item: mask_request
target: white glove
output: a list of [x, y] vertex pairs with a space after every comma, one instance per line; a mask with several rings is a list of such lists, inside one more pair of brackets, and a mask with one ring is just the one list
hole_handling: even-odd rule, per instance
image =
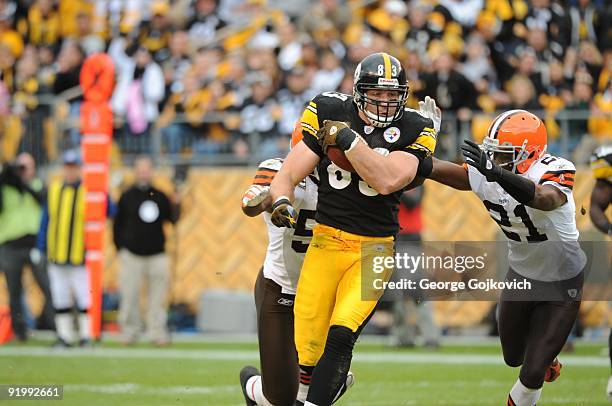
[[30, 260], [33, 265], [38, 265], [40, 264], [42, 259], [42, 255], [39, 249], [37, 248], [32, 248], [29, 252], [29, 256]]
[[428, 96], [426, 96], [424, 101], [419, 101], [419, 112], [424, 116], [431, 119], [433, 121], [435, 133], [439, 133], [441, 125], [442, 114], [440, 108], [437, 107], [434, 99]]
[[269, 194], [270, 186], [255, 185], [251, 185], [244, 194], [242, 200], [242, 207], [254, 207], [258, 205], [262, 202], [267, 198]]

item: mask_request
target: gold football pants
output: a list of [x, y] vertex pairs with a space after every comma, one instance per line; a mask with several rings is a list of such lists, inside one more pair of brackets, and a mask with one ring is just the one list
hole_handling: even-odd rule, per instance
[[326, 225], [319, 224], [314, 227], [312, 240], [306, 254], [298, 284], [294, 309], [295, 319], [295, 343], [301, 365], [312, 366], [316, 365], [324, 350], [329, 328], [334, 325], [346, 327], [355, 332], [361, 327], [374, 309], [384, 290], [374, 288], [373, 278], [389, 281], [394, 266], [388, 267], [379, 266], [376, 273], [372, 272], [374, 257], [393, 256], [393, 237], [367, 237], [349, 233]]

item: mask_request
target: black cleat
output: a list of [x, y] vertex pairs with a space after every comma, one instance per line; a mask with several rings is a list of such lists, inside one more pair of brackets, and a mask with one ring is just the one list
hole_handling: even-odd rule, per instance
[[247, 382], [251, 377], [261, 375], [258, 369], [252, 366], [245, 366], [240, 372], [239, 376], [240, 380], [240, 383], [247, 406], [257, 406], [257, 403], [249, 398], [247, 394], [247, 390], [246, 386]]
[[79, 347], [85, 348], [89, 348], [92, 347], [92, 342], [88, 339], [80, 339], [79, 342]]
[[353, 373], [350, 370], [347, 375], [346, 381], [334, 399], [332, 403], [334, 403], [338, 401], [346, 392], [349, 389], [354, 385], [355, 378]]

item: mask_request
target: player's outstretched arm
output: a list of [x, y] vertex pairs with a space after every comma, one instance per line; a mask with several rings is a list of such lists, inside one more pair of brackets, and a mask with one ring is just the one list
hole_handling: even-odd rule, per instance
[[604, 181], [597, 179], [591, 195], [590, 208], [589, 213], [592, 221], [596, 228], [605, 234], [612, 235], [612, 225], [608, 219], [605, 212], [612, 199], [612, 187]]
[[433, 167], [431, 172], [428, 177], [430, 179], [458, 190], [471, 190], [468, 172], [465, 167], [454, 163], [438, 159], [433, 156]]

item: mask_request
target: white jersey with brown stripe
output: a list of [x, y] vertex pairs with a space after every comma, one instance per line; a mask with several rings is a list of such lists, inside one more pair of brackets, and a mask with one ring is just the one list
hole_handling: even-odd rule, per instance
[[280, 285], [283, 293], [295, 295], [298, 281], [305, 254], [312, 237], [312, 231], [315, 224], [315, 218], [318, 190], [317, 179], [311, 175], [304, 179], [294, 190], [295, 197], [293, 205], [296, 210], [297, 219], [295, 228], [279, 228], [272, 224], [270, 214], [265, 211], [264, 216], [267, 227], [269, 240], [263, 270], [264, 276]]
[[572, 162], [566, 159], [545, 154], [533, 164], [523, 176], [540, 185], [551, 185], [557, 188], [567, 196], [567, 202], [554, 210], [542, 211], [519, 203], [498, 184], [494, 182], [488, 182], [482, 174], [472, 167], [468, 168], [470, 187], [482, 201], [491, 216], [499, 225], [509, 242], [509, 265], [518, 273], [526, 277], [544, 281], [563, 280], [576, 276], [584, 267], [586, 259], [578, 243], [579, 232], [576, 226], [575, 213], [576, 209], [572, 191], [576, 169]]

